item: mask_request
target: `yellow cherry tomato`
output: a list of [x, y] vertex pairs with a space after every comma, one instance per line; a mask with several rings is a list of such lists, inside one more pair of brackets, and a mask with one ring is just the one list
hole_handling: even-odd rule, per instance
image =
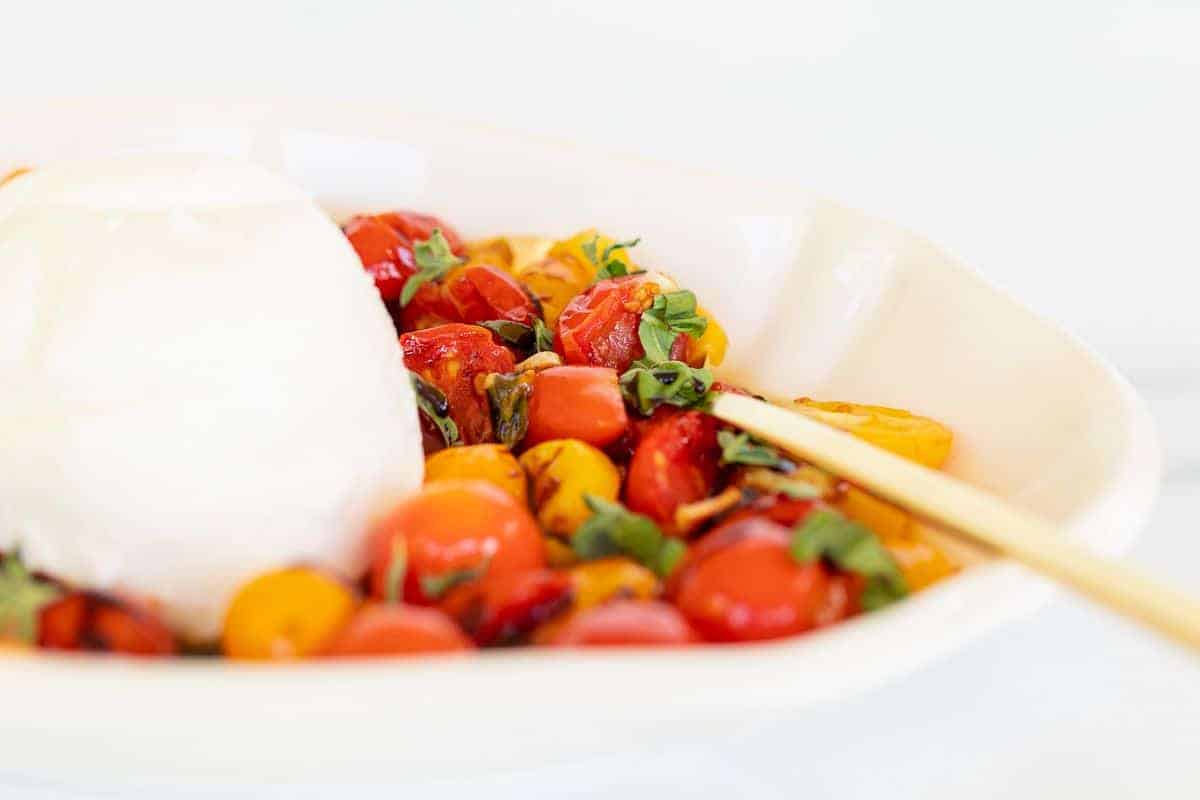
[[589, 609], [613, 599], [648, 600], [658, 596], [661, 587], [657, 576], [650, 570], [626, 558], [613, 557], [579, 564], [567, 570], [573, 590], [571, 605], [567, 610], [542, 625], [534, 632], [532, 639], [535, 644], [543, 644], [552, 639], [557, 632], [575, 616]]
[[899, 565], [910, 591], [917, 591], [957, 572], [958, 566], [923, 534], [923, 526], [906, 512], [856, 487], [849, 486], [835, 504], [846, 516], [859, 522], [874, 532]]
[[595, 269], [570, 258], [549, 256], [513, 270], [513, 274], [540, 302], [547, 325], [553, 327], [563, 309], [574, 297], [591, 285], [595, 274]]
[[345, 583], [316, 569], [295, 567], [265, 573], [246, 584], [240, 589], [227, 611], [222, 638], [222, 649], [227, 656], [235, 659], [262, 660], [301, 658], [317, 653], [336, 635], [349, 619], [357, 606], [357, 597]]
[[[588, 257], [583, 248], [595, 239], [597, 259], [601, 259], [606, 249], [615, 244], [616, 240], [593, 229], [588, 229], [578, 233], [567, 239], [555, 242], [548, 253], [551, 257], [571, 259], [586, 267], [590, 273], [590, 279], [594, 279], [597, 268]], [[610, 253], [610, 258], [623, 262], [630, 272], [640, 269], [630, 257], [629, 248], [620, 248]]]
[[468, 243], [466, 247], [469, 264], [484, 264], [498, 267], [516, 275], [527, 266], [545, 258], [554, 244], [553, 240], [534, 236], [501, 236], [481, 241]]
[[498, 444], [481, 444], [447, 448], [437, 452], [427, 458], [425, 462], [425, 484], [446, 480], [473, 479], [486, 481], [500, 488], [512, 496], [524, 507], [527, 503], [527, 484], [525, 472], [510, 451]]
[[795, 400], [795, 409], [816, 420], [851, 433], [879, 447], [931, 468], [940, 468], [948, 458], [954, 435], [949, 429], [934, 420], [916, 415], [904, 410], [878, 406], [854, 404], [842, 402], [820, 402], [806, 398]]
[[578, 439], [556, 439], [541, 443], [526, 451], [520, 458], [520, 463], [527, 473], [530, 481], [531, 497], [538, 521], [544, 530], [559, 537], [568, 538], [591, 513], [584, 501], [584, 496], [590, 494], [616, 501], [620, 488], [620, 475], [614, 464], [603, 452]]
[[694, 365], [713, 367], [719, 366], [723, 362], [728, 344], [728, 338], [723, 328], [711, 314], [701, 306], [697, 306], [697, 315], [706, 319], [708, 323], [704, 333], [697, 339], [693, 339], [689, 341], [687, 361]]

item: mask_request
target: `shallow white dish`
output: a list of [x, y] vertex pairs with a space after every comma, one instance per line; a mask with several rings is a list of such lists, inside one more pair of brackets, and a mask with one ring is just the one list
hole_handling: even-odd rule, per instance
[[[725, 375], [771, 394], [853, 400], [912, 408], [950, 423], [959, 436], [949, 470], [1049, 517], [1097, 552], [1115, 553], [1128, 546], [1149, 514], [1158, 483], [1159, 453], [1152, 423], [1140, 399], [1113, 369], [1053, 325], [1023, 309], [923, 239], [806, 194], [797, 188], [688, 171], [516, 134], [390, 112], [384, 107], [317, 102], [233, 106], [98, 102], [6, 105], [0, 136], [0, 175], [7, 167], [127, 149], [191, 150], [251, 157], [290, 175], [336, 213], [372, 207], [409, 207], [444, 214], [470, 236], [503, 231], [566, 234], [586, 225], [643, 238], [638, 260], [679, 276], [724, 323], [733, 343]], [[763, 712], [785, 713], [896, 677], [1043, 603], [1051, 587], [1010, 564], [977, 568], [887, 610], [808, 637], [767, 645], [660, 652], [595, 653], [493, 652], [479, 658], [258, 667], [214, 661], [160, 662], [39, 657], [0, 660], [5, 709], [0, 718], [0, 775], [227, 781], [353, 775], [408, 779], [512, 767], [656, 742], [667, 735]]]

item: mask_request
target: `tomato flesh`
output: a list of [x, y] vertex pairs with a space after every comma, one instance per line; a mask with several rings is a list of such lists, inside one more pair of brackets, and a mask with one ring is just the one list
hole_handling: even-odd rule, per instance
[[445, 394], [450, 408], [450, 415], [458, 426], [461, 439], [466, 444], [476, 444], [490, 441], [493, 432], [489, 403], [476, 378], [487, 374], [512, 372], [515, 365], [514, 357], [508, 349], [496, 343], [488, 330], [478, 326], [454, 323], [402, 334], [400, 340], [406, 366], [433, 384]]
[[534, 380], [532, 396], [529, 403], [529, 425], [525, 440], [527, 446], [554, 439], [580, 439], [600, 449], [622, 437], [628, 425], [628, 417], [618, 383], [618, 375], [614, 370], [602, 367], [562, 366], [539, 371]]
[[584, 611], [570, 619], [551, 640], [550, 644], [561, 646], [670, 646], [684, 645], [700, 641], [700, 637], [680, 611], [665, 602], [626, 601], [611, 602]]
[[638, 329], [643, 311], [650, 306], [659, 290], [658, 285], [645, 275], [633, 275], [603, 280], [570, 301], [560, 314], [556, 325], [555, 347], [565, 363], [607, 367], [621, 373], [628, 369], [632, 362], [644, 356], [645, 352], [638, 335]]
[[697, 410], [660, 416], [645, 428], [633, 452], [625, 489], [626, 504], [633, 510], [647, 515], [657, 522], [669, 533], [674, 529], [675, 510], [681, 505], [704, 499], [712, 493], [719, 469], [718, 423], [715, 418]]
[[473, 644], [446, 614], [436, 609], [402, 604], [369, 604], [358, 610], [325, 651], [325, 655], [335, 657], [408, 654], [461, 651], [473, 648]]

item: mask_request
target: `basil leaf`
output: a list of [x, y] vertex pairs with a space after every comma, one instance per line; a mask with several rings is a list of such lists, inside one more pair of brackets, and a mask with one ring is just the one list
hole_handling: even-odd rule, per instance
[[419, 410], [439, 429], [447, 446], [451, 446], [457, 443], [459, 438], [458, 427], [450, 415], [450, 410], [448, 401], [444, 394], [434, 385], [424, 379], [416, 373], [410, 371], [410, 377], [416, 397]]
[[507, 320], [493, 320], [476, 323], [493, 332], [504, 342], [526, 353], [532, 352], [535, 339], [534, 327]]
[[528, 411], [529, 398], [532, 392], [532, 385], [516, 373], [503, 374], [497, 373], [492, 375], [487, 391], [495, 434], [500, 443], [511, 449], [523, 439], [527, 431], [529, 422]]
[[844, 571], [864, 576], [867, 582], [859, 601], [865, 610], [875, 610], [905, 597], [908, 592], [903, 576], [893, 557], [870, 530], [832, 510], [816, 510], [796, 527], [790, 550], [792, 557], [801, 564], [821, 559]]
[[33, 644], [37, 640], [40, 611], [62, 594], [57, 587], [32, 575], [25, 566], [18, 551], [7, 555], [0, 555], [0, 638], [12, 638], [28, 644]]
[[623, 242], [616, 242], [606, 247], [602, 254], [597, 255], [598, 235], [582, 245], [582, 249], [586, 257], [596, 269], [596, 276], [592, 284], [610, 278], [624, 276], [641, 272], [641, 270], [631, 270], [628, 264], [621, 260], [612, 257], [618, 250], [631, 248], [640, 243], [640, 237]]
[[554, 352], [554, 333], [545, 323], [541, 318], [535, 318], [533, 327], [534, 335], [534, 353], [547, 352]]
[[419, 581], [423, 594], [430, 599], [438, 599], [455, 587], [481, 577], [485, 574], [490, 563], [490, 557], [485, 559], [476, 566], [432, 575], [422, 575]]
[[680, 333], [696, 337], [703, 335], [707, 328], [708, 320], [696, 314], [697, 305], [695, 295], [686, 289], [657, 295], [652, 304], [642, 315], [639, 325], [639, 338], [646, 352], [646, 358], [653, 363], [669, 360], [671, 348]]
[[669, 575], [678, 565], [686, 551], [686, 546], [680, 541], [666, 537], [650, 518], [627, 510], [624, 506], [591, 494], [584, 494], [584, 502], [593, 513], [576, 530], [572, 536], [572, 548], [581, 559], [593, 560], [615, 555], [622, 555], [632, 558], [662, 577]]
[[400, 603], [403, 599], [404, 585], [407, 574], [408, 561], [406, 539], [402, 536], [398, 536], [393, 540], [391, 555], [385, 575], [384, 592], [384, 600], [389, 603]]
[[666, 404], [684, 408], [702, 408], [707, 404], [713, 380], [712, 371], [702, 368], [693, 368], [679, 361], [667, 361], [650, 366], [646, 361], [639, 361], [619, 378], [623, 398], [643, 415], [648, 415], [659, 405]]
[[441, 279], [452, 267], [462, 264], [464, 260], [454, 255], [447, 241], [439, 229], [434, 229], [429, 239], [415, 242], [413, 248], [414, 260], [418, 268], [418, 272], [409, 277], [402, 290], [399, 302], [402, 308], [410, 302], [422, 285], [428, 282]]
[[723, 430], [717, 433], [718, 442], [722, 449], [720, 462], [724, 465], [735, 464], [766, 467], [773, 469], [782, 469], [792, 466], [791, 462], [782, 456], [776, 448], [753, 439], [749, 434], [744, 432], [736, 434], [731, 431]]

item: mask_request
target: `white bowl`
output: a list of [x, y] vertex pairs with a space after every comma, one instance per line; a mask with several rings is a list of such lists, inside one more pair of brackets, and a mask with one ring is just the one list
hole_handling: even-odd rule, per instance
[[[391, 112], [382, 104], [165, 105], [142, 102], [89, 102], [6, 104], [0, 136], [0, 174], [6, 167], [131, 148], [212, 151], [254, 158], [291, 175], [336, 213], [359, 208], [408, 207], [444, 214], [470, 236], [503, 231], [567, 234], [586, 226], [643, 238], [638, 260], [676, 274], [724, 322], [732, 341], [726, 375], [771, 394], [855, 400], [910, 408], [946, 421], [958, 434], [950, 471], [1062, 523], [1065, 531], [1096, 551], [1114, 554], [1128, 545], [1148, 516], [1159, 479], [1159, 452], [1153, 425], [1141, 400], [1112, 368], [1049, 322], [1038, 318], [921, 238], [785, 186], [673, 168], [522, 135]], [[784, 712], [897, 678], [1000, 623], [1031, 611], [1048, 597], [1050, 586], [1009, 563], [978, 567], [889, 609], [813, 635], [771, 644], [664, 652], [558, 653], [500, 650], [478, 658], [257, 666], [206, 660], [156, 662], [41, 656], [0, 661], [5, 710], [0, 719], [0, 774], [229, 780], [353, 776], [418, 778], [533, 765], [554, 759], [659, 741], [673, 733], [766, 711]]]

